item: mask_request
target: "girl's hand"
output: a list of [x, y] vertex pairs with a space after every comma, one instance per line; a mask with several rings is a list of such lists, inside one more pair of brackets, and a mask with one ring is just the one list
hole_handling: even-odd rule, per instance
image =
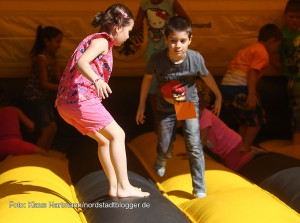
[[107, 83], [101, 79], [96, 79], [96, 81], [94, 81], [94, 84], [96, 88], [98, 97], [101, 97], [103, 99], [108, 98], [108, 97], [110, 93], [111, 95], [112, 91]]

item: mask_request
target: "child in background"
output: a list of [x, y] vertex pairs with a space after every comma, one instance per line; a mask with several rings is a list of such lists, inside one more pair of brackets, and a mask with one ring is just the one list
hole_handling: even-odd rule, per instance
[[35, 42], [31, 51], [32, 61], [31, 73], [25, 86], [24, 97], [24, 106], [26, 114], [35, 122], [36, 127], [40, 130], [40, 134], [37, 140], [36, 144], [42, 148], [49, 149], [51, 145], [57, 130], [57, 126], [55, 121], [54, 106], [49, 97], [50, 91], [56, 92], [58, 88], [58, 82], [60, 78], [61, 72], [56, 60], [56, 54], [61, 45], [63, 35], [62, 31], [52, 26], [45, 26], [47, 27], [38, 26]]
[[285, 22], [283, 30], [284, 39], [280, 47], [280, 52], [281, 60], [283, 67], [283, 73], [289, 78], [288, 85], [288, 89], [290, 105], [292, 112], [293, 139], [293, 144], [300, 145], [300, 55], [300, 1], [296, 0], [289, 0], [285, 8], [284, 15], [284, 20]]
[[241, 136], [233, 130], [228, 127], [223, 121], [209, 110], [207, 109], [210, 105], [211, 97], [210, 98], [211, 93], [205, 83], [201, 79], [197, 81], [197, 86], [199, 94], [200, 125], [200, 135], [202, 146], [207, 148], [214, 154], [221, 158], [223, 164], [234, 171], [238, 171], [242, 167], [250, 161], [258, 154], [264, 151], [251, 145], [251, 151], [245, 153], [241, 152], [244, 150]]
[[263, 69], [270, 64], [269, 54], [275, 53], [277, 51], [278, 47], [282, 40], [282, 31], [274, 24], [267, 24], [260, 28], [257, 42], [239, 51], [235, 58], [230, 63], [226, 73], [221, 82], [221, 89], [224, 100], [224, 104], [225, 106], [237, 121], [239, 125], [239, 133], [242, 137], [243, 141], [243, 147], [245, 151], [250, 151], [250, 147], [253, 143], [261, 127], [265, 122], [265, 112], [260, 102], [259, 95], [257, 91], [257, 85], [263, 74]]
[[158, 155], [154, 166], [156, 173], [160, 176], [164, 175], [166, 168], [166, 160], [171, 157], [173, 141], [175, 140], [177, 118], [174, 105], [183, 105], [187, 103], [192, 106], [195, 105], [194, 111], [195, 115], [181, 121], [186, 148], [188, 154], [193, 185], [193, 194], [197, 197], [206, 197], [206, 189], [204, 176], [205, 164], [203, 152], [200, 140], [199, 121], [198, 96], [196, 86], [196, 79], [201, 77], [210, 88], [216, 97], [214, 112], [219, 115], [222, 97], [215, 81], [205, 66], [204, 60], [200, 53], [192, 50], [188, 49], [192, 38], [192, 31], [191, 24], [187, 18], [176, 16], [169, 20], [165, 30], [165, 36], [168, 48], [153, 54], [149, 60], [143, 80], [141, 88], [139, 107], [137, 111], [136, 120], [137, 124], [142, 124], [146, 121], [144, 116], [146, 99], [154, 76], [156, 76], [158, 85], [156, 93], [157, 99], [158, 129], [158, 140], [157, 149]]
[[29, 132], [33, 131], [35, 127], [34, 123], [24, 114], [22, 110], [14, 106], [10, 106], [7, 98], [3, 89], [0, 89], [0, 157], [2, 158], [8, 155], [18, 155], [35, 153], [46, 154], [45, 150], [29, 142], [24, 141], [22, 138], [22, 134], [20, 128], [20, 121], [26, 127]]
[[59, 113], [64, 120], [75, 127], [79, 132], [90, 137], [98, 142], [98, 155], [104, 171], [108, 179], [110, 187], [109, 192], [109, 196], [126, 197], [144, 197], [150, 194], [146, 192], [142, 192], [139, 188], [133, 187], [130, 183], [128, 178], [126, 152], [125, 149], [125, 133], [102, 104], [102, 100], [106, 99], [112, 92], [108, 84], [113, 65], [113, 60], [112, 49], [114, 45], [119, 46], [127, 40], [134, 23], [133, 17], [131, 11], [125, 6], [121, 4], [116, 4], [111, 6], [104, 12], [99, 12], [94, 18], [91, 24], [94, 27], [100, 27], [99, 32], [87, 36], [78, 46], [69, 60], [61, 78], [56, 101], [56, 105]]
[[[186, 13], [181, 5], [178, 0], [142, 0], [140, 3], [140, 8], [139, 8], [132, 33], [136, 32], [143, 24], [145, 17], [147, 22], [148, 34], [148, 38], [146, 50], [146, 64], [149, 60], [150, 56], [154, 53], [167, 48], [164, 36], [164, 30], [167, 23], [175, 14], [181, 16], [185, 17], [189, 19], [188, 15]], [[151, 112], [153, 117], [154, 129], [156, 131], [157, 114], [156, 113], [156, 98], [155, 94], [157, 81], [155, 77], [154, 77], [149, 93], [149, 100]]]

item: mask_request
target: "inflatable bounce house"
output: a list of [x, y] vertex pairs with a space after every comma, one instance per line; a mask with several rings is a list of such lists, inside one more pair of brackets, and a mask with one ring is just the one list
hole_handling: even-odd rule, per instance
[[[267, 152], [258, 156], [238, 171], [234, 172], [226, 167], [215, 157], [205, 152], [205, 178], [207, 190], [207, 196], [203, 198], [195, 198], [192, 193], [192, 182], [183, 137], [179, 132], [176, 136], [173, 151], [173, 158], [168, 161], [166, 173], [163, 177], [157, 176], [153, 169], [156, 153], [157, 139], [150, 122], [142, 126], [135, 125], [135, 116], [139, 98], [140, 86], [145, 66], [145, 44], [147, 39], [145, 25], [139, 47], [129, 54], [117, 48], [114, 49], [114, 68], [110, 82], [113, 93], [106, 103], [108, 109], [126, 133], [126, 140], [129, 177], [132, 184], [150, 192], [150, 198], [115, 198], [107, 196], [108, 182], [98, 160], [96, 143], [87, 137], [81, 135], [58, 118], [58, 131], [53, 148], [47, 155], [34, 154], [4, 157], [0, 162], [0, 222], [7, 223], [21, 222], [68, 223], [148, 222], [175, 223], [300, 223], [300, 147], [291, 145], [291, 134], [285, 89], [286, 79], [270, 67], [262, 80], [260, 88], [268, 117], [268, 122], [259, 132], [257, 144]], [[51, 25], [60, 28], [64, 34], [63, 44], [58, 56], [62, 68], [77, 45], [85, 36], [96, 31], [89, 25], [96, 12], [104, 10], [116, 1], [88, 0], [62, 0], [58, 1], [42, 0], [1, 0], [0, 5], [0, 22], [1, 26], [0, 39], [0, 84], [8, 93], [13, 104], [22, 107], [22, 93], [30, 68], [30, 52], [38, 25]], [[282, 15], [287, 0], [178, 0], [193, 21], [193, 40], [190, 48], [201, 52], [209, 69], [219, 84], [230, 60], [239, 49], [256, 40], [257, 32], [262, 25], [268, 23], [275, 23], [282, 27]], [[128, 6], [136, 15], [139, 5], [139, 1], [126, 0], [121, 2]]]

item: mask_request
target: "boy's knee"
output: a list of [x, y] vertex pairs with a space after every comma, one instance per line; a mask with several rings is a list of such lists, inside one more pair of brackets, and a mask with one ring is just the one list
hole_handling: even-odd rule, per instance
[[44, 131], [50, 134], [55, 134], [57, 131], [57, 127], [56, 123], [52, 122], [50, 125], [44, 128]]

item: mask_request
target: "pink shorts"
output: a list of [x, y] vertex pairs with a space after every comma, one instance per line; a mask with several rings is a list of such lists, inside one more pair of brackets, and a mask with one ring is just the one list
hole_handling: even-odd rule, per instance
[[29, 142], [23, 141], [22, 139], [16, 138], [10, 138], [8, 139], [4, 139], [0, 140], [0, 155], [15, 155], [30, 154], [35, 152], [37, 147], [37, 146]]
[[81, 102], [78, 104], [69, 104], [61, 103], [57, 105], [57, 109], [61, 117], [68, 123], [76, 128], [80, 132], [84, 135], [90, 132], [95, 132], [106, 127], [108, 125], [114, 120], [110, 113], [104, 107], [99, 98], [94, 98], [89, 100]]

